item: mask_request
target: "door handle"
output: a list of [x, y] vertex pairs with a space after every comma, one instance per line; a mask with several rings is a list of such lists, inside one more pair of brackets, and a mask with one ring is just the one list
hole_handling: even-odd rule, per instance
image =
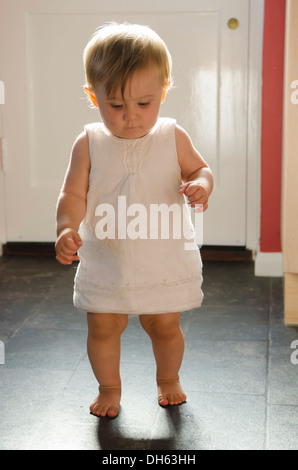
[[237, 29], [239, 26], [239, 20], [236, 18], [230, 18], [227, 23], [228, 27], [231, 29]]

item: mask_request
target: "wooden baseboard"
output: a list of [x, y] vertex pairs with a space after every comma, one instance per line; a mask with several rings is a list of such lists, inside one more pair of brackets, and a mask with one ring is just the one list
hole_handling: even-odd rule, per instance
[[285, 273], [284, 276], [284, 311], [285, 309], [284, 316], [284, 321], [286, 325], [298, 326], [298, 274], [294, 273]]
[[[209, 246], [203, 246], [201, 249], [201, 256], [203, 261], [250, 261], [253, 260], [252, 251], [248, 250], [243, 247]], [[54, 243], [23, 242], [10, 242], [3, 246], [3, 255], [28, 256], [55, 256]]]
[[9, 242], [3, 246], [3, 255], [26, 256], [47, 256], [52, 257], [56, 256], [55, 253], [54, 243], [46, 242], [48, 243], [34, 242]]
[[217, 246], [203, 246], [200, 251], [201, 255], [203, 261], [253, 261], [253, 254], [251, 250], [248, 250], [244, 247]]

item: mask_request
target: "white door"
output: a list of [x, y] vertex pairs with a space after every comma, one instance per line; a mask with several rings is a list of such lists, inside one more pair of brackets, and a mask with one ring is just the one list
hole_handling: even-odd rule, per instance
[[[249, 0], [153, 0], [149, 2], [113, 0], [0, 0], [0, 79], [5, 83], [6, 95], [3, 122], [3, 139], [5, 146], [5, 196], [7, 241], [55, 241], [55, 205], [67, 165], [72, 143], [86, 123], [98, 120], [98, 111], [88, 108], [83, 91], [84, 77], [82, 63], [82, 53], [85, 45], [96, 27], [107, 21], [127, 21], [149, 25], [163, 37], [172, 53], [175, 88], [171, 91], [162, 107], [162, 114], [174, 117], [190, 134], [194, 143], [212, 168], [215, 179], [215, 189], [204, 217], [204, 245], [246, 245], [246, 143]], [[228, 26], [229, 18], [237, 18], [239, 25], [235, 30]]]
[[5, 87], [3, 81], [0, 80], [0, 257], [2, 254], [2, 244], [4, 244], [6, 240], [5, 225], [5, 199], [4, 182], [3, 151], [4, 147], [2, 143], [2, 139], [3, 127], [2, 123], [3, 119], [2, 115], [3, 113], [3, 109], [5, 102]]

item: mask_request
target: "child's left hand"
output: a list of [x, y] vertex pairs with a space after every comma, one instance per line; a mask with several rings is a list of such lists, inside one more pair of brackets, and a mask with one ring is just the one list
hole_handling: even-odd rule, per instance
[[196, 181], [189, 181], [189, 182], [181, 184], [179, 188], [179, 193], [182, 194], [184, 193], [188, 200], [191, 207], [196, 207], [196, 205], [202, 205], [202, 209], [201, 207], [194, 209], [200, 212], [205, 211], [208, 207], [208, 195], [206, 190], [204, 186], [200, 183]]

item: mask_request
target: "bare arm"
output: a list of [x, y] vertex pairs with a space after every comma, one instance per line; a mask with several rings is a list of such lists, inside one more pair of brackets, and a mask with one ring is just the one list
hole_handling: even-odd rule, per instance
[[81, 222], [85, 216], [86, 210], [87, 195], [89, 182], [90, 162], [88, 136], [84, 131], [76, 140], [73, 147], [70, 161], [62, 188], [57, 203], [56, 223], [57, 231], [57, 239], [55, 247], [58, 261], [64, 264], [71, 264], [71, 262], [77, 260], [76, 252], [82, 244], [78, 231]]
[[193, 145], [189, 136], [180, 126], [176, 126], [176, 144], [178, 156], [178, 161], [181, 169], [182, 183], [179, 189], [179, 193], [184, 193], [188, 198], [190, 205], [194, 207], [199, 204], [203, 204], [203, 210], [207, 210], [209, 196], [211, 195], [213, 188], [213, 174], [205, 161]]

